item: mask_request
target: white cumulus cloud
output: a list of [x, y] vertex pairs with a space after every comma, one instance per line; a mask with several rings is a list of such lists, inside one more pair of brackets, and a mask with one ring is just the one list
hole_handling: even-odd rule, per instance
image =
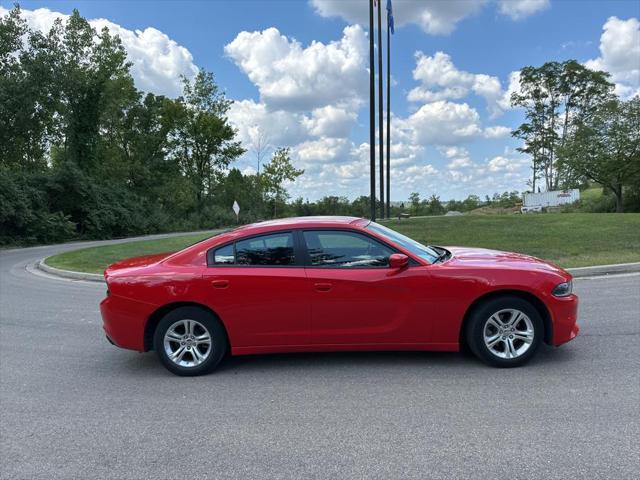
[[225, 46], [225, 52], [259, 89], [261, 101], [267, 104], [269, 108], [293, 111], [304, 111], [328, 105], [337, 105], [358, 104], [363, 101], [367, 87], [367, 76], [366, 63], [367, 47], [366, 34], [359, 25], [345, 27], [341, 40], [326, 44], [315, 41], [305, 48], [297, 41], [282, 34], [274, 27], [261, 31], [239, 33], [234, 40]]
[[550, 5], [550, 0], [499, 0], [498, 5], [498, 9], [501, 14], [509, 17], [514, 20], [520, 20], [538, 12], [547, 9]]
[[640, 94], [640, 21], [636, 18], [631, 18], [624, 20], [614, 16], [609, 18], [603, 26], [603, 32], [600, 38], [600, 54], [598, 58], [587, 61], [585, 65], [590, 69], [603, 70], [611, 73], [612, 79], [616, 84], [616, 93], [625, 98]]
[[416, 102], [432, 102], [440, 100], [464, 98], [472, 92], [479, 96], [484, 98], [487, 103], [487, 108], [493, 118], [503, 112], [500, 102], [504, 94], [500, 81], [497, 77], [484, 74], [474, 74], [461, 70], [456, 67], [448, 54], [438, 50], [433, 56], [428, 56], [421, 52], [416, 52], [416, 66], [413, 72], [413, 78], [422, 84], [411, 90], [408, 95], [408, 100]]
[[[137, 87], [142, 90], [173, 97], [178, 95], [182, 92], [181, 75], [191, 78], [195, 76], [198, 70], [188, 49], [180, 45], [163, 32], [152, 27], [148, 27], [143, 30], [130, 30], [123, 27], [106, 19], [88, 19], [91, 26], [99, 31], [106, 26], [112, 35], [118, 35], [121, 39], [128, 56], [128, 60], [132, 62], [131, 72]], [[66, 20], [69, 16], [59, 12], [52, 11], [46, 8], [40, 8], [33, 10], [22, 9], [22, 15], [30, 27], [36, 30], [47, 31], [51, 28], [56, 19]], [[0, 16], [6, 15], [8, 10], [0, 6]]]
[[420, 145], [454, 145], [460, 142], [477, 136], [481, 134], [480, 117], [476, 110], [465, 103], [456, 103], [445, 101], [438, 101], [431, 103], [425, 104], [405, 120], [397, 120], [404, 124], [405, 128], [410, 128], [413, 134], [413, 140]]
[[522, 167], [528, 165], [531, 161], [527, 158], [511, 158], [504, 156], [499, 155], [489, 160], [487, 164], [488, 170], [495, 173], [500, 172], [516, 172], [522, 169]]
[[269, 111], [265, 105], [251, 100], [240, 100], [233, 103], [227, 115], [231, 123], [237, 130], [239, 138], [248, 149], [258, 141], [258, 137], [262, 137], [269, 144], [278, 146], [283, 145], [291, 145], [305, 140], [308, 134], [302, 123], [303, 117], [299, 114], [283, 111]]
[[500, 138], [508, 136], [511, 132], [511, 128], [503, 126], [494, 126], [490, 127], [485, 127], [483, 134], [486, 138], [494, 139], [495, 138]]
[[327, 105], [327, 106], [315, 109], [311, 113], [311, 117], [305, 116], [303, 120], [303, 124], [311, 135], [322, 137], [348, 137], [351, 132], [351, 130], [357, 119], [357, 112], [351, 111], [345, 109]]
[[[413, 0], [393, 0], [395, 26], [400, 26], [411, 23], [419, 25], [428, 34], [447, 34], [453, 31], [457, 23], [463, 19], [480, 11], [487, 2], [486, 0], [423, 0], [419, 1]], [[332, 17], [339, 16], [349, 22], [364, 25], [368, 25], [368, 8], [362, 2], [345, 0], [310, 0], [313, 6], [318, 14], [325, 17]]]
[[[485, 6], [491, 3], [487, 0], [393, 0], [395, 25], [402, 26], [408, 24], [415, 24], [428, 34], [437, 35], [450, 34], [459, 22], [481, 11]], [[354, 0], [310, 0], [311, 4], [319, 15], [326, 17], [340, 17], [350, 23], [356, 23], [364, 26], [368, 25], [368, 9], [365, 2]], [[549, 7], [549, 0], [499, 0], [498, 5], [498, 12], [514, 20], [519, 20]]]

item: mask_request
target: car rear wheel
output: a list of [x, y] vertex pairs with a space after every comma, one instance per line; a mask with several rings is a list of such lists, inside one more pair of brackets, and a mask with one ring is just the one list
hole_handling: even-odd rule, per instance
[[216, 317], [211, 313], [196, 307], [181, 307], [170, 312], [162, 318], [157, 327], [154, 336], [154, 348], [160, 360], [167, 369], [173, 373], [182, 376], [193, 376], [207, 373], [215, 369], [227, 352], [227, 341], [226, 332]]
[[487, 301], [473, 312], [468, 325], [466, 337], [470, 348], [475, 355], [489, 365], [500, 367], [514, 367], [522, 365], [534, 355], [543, 337], [543, 322], [537, 310], [528, 302], [518, 297], [504, 296]]

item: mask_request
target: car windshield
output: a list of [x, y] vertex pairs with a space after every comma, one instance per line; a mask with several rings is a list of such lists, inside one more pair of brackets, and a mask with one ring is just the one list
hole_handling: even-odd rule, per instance
[[439, 257], [439, 254], [433, 248], [424, 245], [410, 238], [384, 226], [374, 222], [370, 222], [366, 228], [379, 234], [400, 246], [402, 246], [413, 254], [433, 264]]

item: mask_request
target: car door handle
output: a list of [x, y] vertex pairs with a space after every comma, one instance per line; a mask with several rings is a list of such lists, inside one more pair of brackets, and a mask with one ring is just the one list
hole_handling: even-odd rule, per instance
[[227, 288], [229, 285], [229, 281], [227, 280], [214, 280], [210, 282], [212, 283], [211, 284], [214, 288], [223, 289]]
[[326, 292], [331, 290], [333, 286], [331, 283], [316, 283], [314, 284], [316, 291], [322, 292]]

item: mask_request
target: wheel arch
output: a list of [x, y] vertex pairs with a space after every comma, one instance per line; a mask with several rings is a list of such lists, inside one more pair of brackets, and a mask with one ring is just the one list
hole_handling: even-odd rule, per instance
[[149, 351], [153, 349], [153, 339], [156, 328], [162, 318], [170, 312], [178, 308], [185, 307], [195, 307], [213, 315], [217, 319], [218, 319], [227, 334], [228, 352], [230, 352], [230, 342], [228, 329], [219, 315], [209, 307], [203, 304], [195, 302], [181, 301], [183, 302], [173, 302], [162, 306], [156, 309], [149, 317], [145, 325], [144, 334], [144, 352]]
[[466, 311], [461, 326], [459, 334], [459, 341], [461, 346], [467, 344], [466, 337], [467, 326], [471, 318], [474, 311], [482, 304], [490, 300], [504, 296], [513, 296], [521, 298], [531, 304], [539, 313], [543, 321], [544, 331], [544, 335], [543, 339], [546, 344], [551, 344], [553, 333], [553, 326], [550, 312], [544, 302], [537, 296], [527, 291], [512, 289], [502, 289], [485, 293], [473, 301]]

